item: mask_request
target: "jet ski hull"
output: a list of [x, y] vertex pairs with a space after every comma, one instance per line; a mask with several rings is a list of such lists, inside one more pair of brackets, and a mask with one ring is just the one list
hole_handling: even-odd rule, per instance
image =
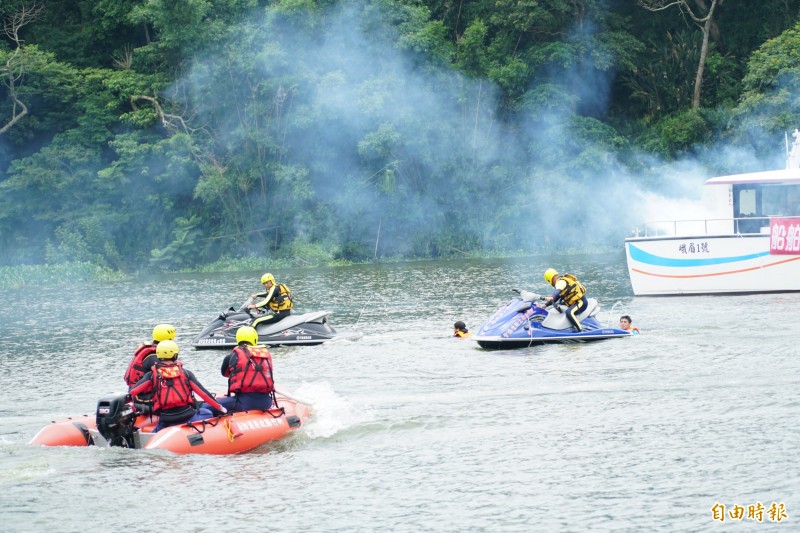
[[533, 334], [528, 337], [505, 338], [498, 336], [476, 336], [472, 338], [483, 348], [492, 349], [502, 349], [521, 348], [538, 345], [557, 343], [569, 343], [586, 342], [624, 336], [629, 336], [630, 333], [620, 334], [618, 330], [605, 328], [600, 330], [590, 331], [585, 331], [580, 333], [572, 332], [566, 332], [562, 334], [556, 334], [552, 332], [548, 332], [545, 334]]
[[[274, 324], [264, 323], [256, 325], [259, 344], [271, 346], [305, 346], [323, 344], [340, 336], [328, 321], [330, 311], [317, 311], [298, 315], [290, 315]], [[253, 317], [245, 312], [240, 311], [231, 313], [223, 313], [213, 321], [193, 340], [195, 349], [231, 349], [236, 346], [236, 333], [240, 327], [250, 325], [253, 321]]]

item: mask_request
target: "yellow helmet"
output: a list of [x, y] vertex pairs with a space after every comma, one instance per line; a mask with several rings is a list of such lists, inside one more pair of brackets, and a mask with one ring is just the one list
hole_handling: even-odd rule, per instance
[[159, 359], [172, 359], [177, 357], [179, 353], [179, 347], [174, 341], [170, 340], [165, 340], [161, 342], [160, 341], [156, 349], [156, 354]]
[[176, 334], [175, 329], [172, 325], [166, 324], [158, 324], [153, 330], [153, 340], [157, 342], [168, 340], [174, 340]]
[[261, 278], [261, 282], [262, 284], [266, 284], [268, 282], [272, 282], [274, 285], [275, 281], [275, 280], [274, 276], [270, 273], [265, 273]]
[[237, 330], [236, 337], [237, 344], [245, 342], [253, 346], [257, 344], [258, 339], [258, 335], [256, 330], [252, 327], [248, 326], [243, 326], [245, 327], [241, 327]]
[[547, 283], [552, 285], [552, 281], [553, 277], [557, 276], [558, 274], [556, 270], [552, 268], [550, 268], [545, 271], [544, 275], [544, 279]]

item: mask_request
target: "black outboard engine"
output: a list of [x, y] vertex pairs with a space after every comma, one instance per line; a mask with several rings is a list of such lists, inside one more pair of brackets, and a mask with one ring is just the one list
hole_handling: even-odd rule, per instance
[[133, 437], [136, 430], [135, 423], [138, 413], [129, 401], [127, 395], [118, 395], [101, 398], [98, 403], [96, 414], [96, 423], [98, 431], [108, 442], [110, 446], [134, 448], [134, 443]]

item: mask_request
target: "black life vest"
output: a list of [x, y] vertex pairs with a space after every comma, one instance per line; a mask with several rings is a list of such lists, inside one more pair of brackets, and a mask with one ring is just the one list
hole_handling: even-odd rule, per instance
[[169, 362], [157, 362], [152, 369], [154, 412], [158, 413], [162, 411], [195, 405], [190, 382], [183, 369], [181, 361]]
[[274, 391], [274, 384], [271, 355], [267, 348], [262, 346], [250, 347], [242, 345], [233, 349], [236, 359], [235, 367], [230, 368], [228, 393], [247, 393], [251, 392], [264, 393], [270, 393]]
[[156, 344], [142, 343], [137, 348], [125, 374], [124, 378], [128, 386], [131, 387], [137, 383], [141, 379], [145, 372], [145, 369], [143, 365], [144, 360], [151, 355], [156, 353]]

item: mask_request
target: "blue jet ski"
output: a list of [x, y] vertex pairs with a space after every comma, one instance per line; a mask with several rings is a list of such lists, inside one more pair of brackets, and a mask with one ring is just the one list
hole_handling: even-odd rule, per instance
[[589, 304], [586, 310], [577, 316], [583, 330], [576, 333], [565, 313], [567, 307], [562, 304], [548, 308], [544, 303], [545, 297], [535, 293], [513, 289], [520, 296], [512, 298], [509, 302], [500, 305], [486, 323], [482, 325], [473, 339], [483, 348], [500, 349], [525, 347], [539, 344], [563, 342], [578, 342], [632, 336], [632, 332], [610, 327], [605, 327], [595, 318], [600, 308], [597, 300], [593, 298], [588, 299]]

